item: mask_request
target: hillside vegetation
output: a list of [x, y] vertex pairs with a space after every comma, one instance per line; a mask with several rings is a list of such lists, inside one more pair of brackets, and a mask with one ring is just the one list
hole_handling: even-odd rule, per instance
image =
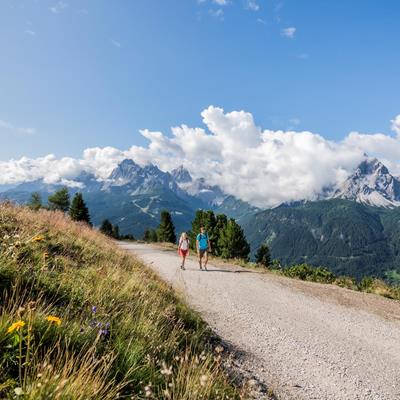
[[400, 263], [400, 208], [388, 209], [366, 206], [352, 201], [335, 199], [329, 200], [303, 203], [292, 205], [284, 205], [273, 209], [260, 212], [242, 221], [242, 225], [254, 252], [262, 243], [266, 243], [270, 247], [272, 257], [285, 265], [306, 263], [315, 266], [324, 265], [337, 275], [348, 275], [360, 280], [366, 276], [372, 276], [384, 278], [395, 283]]
[[0, 208], [0, 398], [39, 399], [106, 399], [125, 398], [205, 399], [242, 398], [237, 390], [230, 385], [221, 367], [221, 345], [214, 349], [210, 345], [210, 334], [205, 324], [175, 296], [172, 290], [139, 262], [116, 247], [110, 240], [83, 224], [73, 223], [61, 213], [43, 210], [36, 212], [20, 207], [3, 204]]

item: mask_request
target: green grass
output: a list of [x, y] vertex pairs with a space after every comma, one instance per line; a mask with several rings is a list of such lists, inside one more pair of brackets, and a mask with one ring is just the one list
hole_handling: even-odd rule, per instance
[[[230, 384], [221, 366], [221, 360], [210, 344], [210, 332], [206, 324], [177, 297], [172, 290], [141, 263], [115, 246], [113, 242], [86, 226], [72, 222], [62, 214], [43, 210], [35, 213], [25, 208], [0, 205], [0, 399], [112, 399], [119, 398], [140, 399], [149, 398], [182, 400], [242, 398], [246, 395]], [[8, 330], [16, 321], [23, 321], [26, 325], [8, 334]], [[50, 315], [61, 319], [61, 325], [46, 320]]]

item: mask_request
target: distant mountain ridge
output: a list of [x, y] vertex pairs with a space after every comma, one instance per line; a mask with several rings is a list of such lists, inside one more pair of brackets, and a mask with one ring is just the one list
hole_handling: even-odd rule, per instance
[[[92, 174], [83, 172], [75, 178], [72, 182], [68, 182], [71, 195], [78, 191], [82, 192], [89, 207], [94, 224], [99, 225], [103, 219], [108, 218], [113, 223], [119, 225], [122, 233], [131, 233], [140, 238], [146, 228], [154, 228], [158, 225], [160, 212], [164, 209], [170, 210], [178, 231], [190, 229], [191, 222], [197, 209], [212, 209], [216, 211], [221, 207], [227, 215], [238, 219], [258, 209], [244, 202], [226, 194], [217, 186], [207, 184], [204, 178], [193, 179], [188, 171], [182, 166], [170, 172], [161, 171], [157, 166], [150, 164], [142, 167], [130, 159], [125, 159], [113, 170], [107, 179], [99, 180]], [[22, 203], [28, 202], [32, 192], [39, 192], [45, 201], [47, 196], [66, 185], [62, 183], [48, 184], [42, 179], [31, 182], [27, 182], [0, 193], [0, 199], [8, 199]]]

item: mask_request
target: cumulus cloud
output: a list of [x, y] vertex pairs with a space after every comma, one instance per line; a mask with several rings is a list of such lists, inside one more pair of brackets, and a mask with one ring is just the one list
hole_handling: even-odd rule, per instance
[[[209, 183], [218, 185], [227, 193], [261, 207], [275, 206], [285, 201], [291, 201], [317, 198], [323, 189], [343, 181], [367, 155], [377, 157], [385, 163], [393, 173], [400, 174], [400, 137], [380, 133], [370, 134], [351, 132], [340, 142], [329, 141], [322, 136], [308, 131], [282, 130], [276, 131], [262, 128], [255, 123], [252, 113], [241, 111], [225, 112], [222, 108], [211, 106], [201, 112], [204, 127], [191, 127], [184, 125], [173, 127], [169, 136], [161, 132], [144, 129], [140, 132], [149, 142], [147, 146], [133, 146], [125, 151], [111, 147], [86, 149], [80, 159], [66, 157], [58, 159], [53, 155], [32, 159], [24, 157], [19, 160], [0, 162], [0, 183], [14, 183], [44, 178], [47, 183], [66, 182], [72, 183], [73, 179], [83, 171], [91, 172], [99, 179], [106, 179], [114, 168], [125, 158], [131, 158], [141, 165], [152, 163], [158, 165], [163, 171], [169, 171], [183, 164], [195, 178], [204, 177]], [[393, 131], [398, 134], [400, 115], [391, 120]]]
[[247, 0], [245, 4], [245, 7], [250, 10], [253, 11], [259, 11], [260, 9], [260, 7], [258, 3], [254, 0]]
[[7, 132], [20, 134], [33, 135], [36, 133], [36, 129], [31, 127], [25, 127], [17, 126], [15, 125], [10, 122], [3, 120], [0, 119], [0, 134], [3, 130], [3, 132]]
[[55, 14], [59, 14], [60, 13], [68, 7], [68, 4], [62, 1], [59, 1], [56, 3], [51, 7], [50, 6], [50, 11]]
[[297, 29], [294, 27], [289, 27], [282, 29], [281, 34], [282, 36], [287, 38], [292, 39], [296, 36], [295, 35]]
[[395, 132], [398, 137], [400, 137], [400, 115], [398, 115], [392, 120], [391, 121], [391, 127], [394, 132]]

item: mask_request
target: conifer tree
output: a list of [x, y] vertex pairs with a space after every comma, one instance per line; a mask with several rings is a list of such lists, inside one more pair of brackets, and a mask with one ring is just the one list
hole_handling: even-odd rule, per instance
[[30, 200], [28, 204], [29, 208], [30, 208], [35, 211], [40, 210], [38, 209], [42, 208], [42, 202], [40, 193], [36, 192], [35, 192], [31, 194], [31, 196]]
[[100, 227], [100, 232], [108, 236], [112, 236], [113, 234], [113, 227], [109, 220], [108, 219], [104, 219]]
[[119, 227], [118, 225], [114, 225], [112, 228], [112, 234], [111, 236], [115, 239], [120, 239]]
[[89, 211], [84, 201], [83, 197], [81, 193], [76, 193], [72, 201], [71, 206], [69, 210], [69, 214], [72, 220], [85, 222], [91, 226]]
[[227, 223], [226, 227], [221, 233], [219, 241], [219, 245], [221, 253], [220, 255], [224, 258], [236, 258], [243, 259], [247, 260], [250, 251], [250, 247], [246, 239], [242, 228], [238, 225], [234, 219], [230, 219]]
[[143, 235], [143, 239], [145, 242], [149, 242], [151, 241], [150, 238], [150, 229], [146, 229]]
[[266, 244], [262, 244], [259, 248], [256, 254], [256, 262], [261, 265], [267, 268], [271, 265], [271, 257], [269, 248]]
[[219, 240], [222, 234], [222, 233], [226, 228], [228, 221], [228, 217], [224, 214], [220, 214], [216, 216], [216, 222], [213, 234], [214, 243], [213, 244], [213, 251], [215, 255], [220, 256], [222, 251], [220, 247]]
[[70, 199], [68, 191], [69, 190], [65, 187], [64, 187], [48, 197], [48, 201], [49, 207], [52, 210], [59, 210], [65, 212], [67, 212], [69, 208], [70, 204]]
[[147, 229], [144, 233], [143, 240], [147, 242], [157, 242], [157, 232], [153, 229]]
[[165, 210], [161, 212], [160, 220], [160, 224], [157, 230], [158, 241], [162, 242], [166, 242], [175, 243], [176, 241], [175, 229], [170, 213]]

